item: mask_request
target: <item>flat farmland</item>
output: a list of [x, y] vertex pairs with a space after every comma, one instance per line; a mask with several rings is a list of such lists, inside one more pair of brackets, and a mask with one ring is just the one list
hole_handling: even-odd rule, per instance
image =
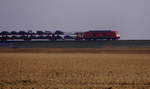
[[[130, 51], [128, 48], [128, 52], [127, 54], [127, 49], [122, 50], [121, 52], [121, 49], [119, 54], [119, 51], [113, 53], [112, 51], [107, 53], [106, 49], [102, 51], [104, 52], [96, 51], [92, 52], [88, 49], [86, 49], [87, 52], [81, 51], [81, 49], [77, 50], [74, 52], [75, 49], [71, 49], [71, 51], [66, 51], [67, 49], [65, 51], [61, 51], [64, 49], [55, 49], [58, 50], [53, 52], [49, 51], [46, 51], [38, 52], [38, 50], [32, 49], [34, 50], [14, 49], [12, 52], [12, 49], [8, 49], [4, 51], [4, 49], [1, 49], [0, 58], [0, 88], [3, 89], [150, 89], [150, 57], [148, 49], [143, 48], [141, 49], [134, 49], [134, 51], [130, 49]], [[140, 51], [144, 51], [141, 54]], [[113, 49], [108, 49], [111, 50]], [[21, 53], [18, 52], [20, 51]]]

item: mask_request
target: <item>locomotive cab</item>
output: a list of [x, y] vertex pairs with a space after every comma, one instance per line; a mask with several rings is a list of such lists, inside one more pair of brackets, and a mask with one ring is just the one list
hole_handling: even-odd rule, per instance
[[116, 39], [120, 39], [120, 35], [117, 30], [116, 32], [115, 30], [115, 33]]

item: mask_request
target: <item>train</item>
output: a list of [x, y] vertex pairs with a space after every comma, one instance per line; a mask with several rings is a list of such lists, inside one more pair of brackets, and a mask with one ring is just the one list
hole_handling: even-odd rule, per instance
[[120, 33], [119, 35], [118, 31], [106, 30], [92, 30], [83, 32], [79, 32], [69, 33], [71, 34], [61, 31], [58, 30], [54, 32], [48, 31], [35, 31], [37, 32], [29, 31], [10, 31], [12, 32], [6, 31], [1, 31], [0, 34], [0, 41], [8, 41], [12, 40], [13, 41], [20, 40], [25, 41], [40, 40], [58, 41], [59, 40], [75, 40], [73, 41], [80, 40], [116, 40], [120, 39]]

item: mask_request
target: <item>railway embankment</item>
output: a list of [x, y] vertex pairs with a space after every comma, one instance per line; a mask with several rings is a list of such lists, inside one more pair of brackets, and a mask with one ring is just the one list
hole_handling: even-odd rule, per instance
[[0, 48], [96, 48], [111, 47], [128, 47], [132, 48], [137, 47], [150, 47], [150, 40], [113, 40], [115, 41], [111, 40], [110, 41], [104, 40], [100, 40], [102, 41], [12, 41], [4, 42], [0, 42]]

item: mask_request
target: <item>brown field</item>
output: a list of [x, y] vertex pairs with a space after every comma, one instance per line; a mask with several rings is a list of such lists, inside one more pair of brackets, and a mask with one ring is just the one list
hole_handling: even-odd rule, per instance
[[0, 89], [150, 89], [150, 49], [144, 48], [125, 48], [119, 49], [121, 48], [114, 49], [108, 48], [102, 49], [104, 48], [100, 49], [54, 49], [40, 49], [1, 49], [0, 52]]

